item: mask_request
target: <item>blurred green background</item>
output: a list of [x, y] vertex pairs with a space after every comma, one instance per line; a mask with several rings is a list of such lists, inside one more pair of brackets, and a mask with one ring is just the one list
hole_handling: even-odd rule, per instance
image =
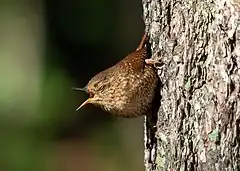
[[60, 1], [54, 0], [1, 0], [0, 5], [0, 137], [0, 171], [123, 171], [139, 171], [144, 170], [143, 163], [143, 131], [142, 122], [143, 118], [133, 119], [114, 118], [98, 108], [88, 105], [76, 113], [75, 110], [88, 96], [81, 92], [72, 92], [71, 87], [84, 87], [90, 78], [100, 71], [114, 64], [136, 48], [144, 31], [144, 25], [142, 19], [142, 9], [140, 0], [64, 0]]

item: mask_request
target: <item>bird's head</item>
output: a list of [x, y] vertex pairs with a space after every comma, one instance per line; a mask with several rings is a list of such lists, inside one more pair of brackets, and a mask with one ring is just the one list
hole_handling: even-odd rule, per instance
[[78, 110], [84, 106], [88, 104], [92, 104], [97, 105], [102, 107], [107, 100], [108, 99], [111, 88], [109, 88], [111, 84], [111, 80], [109, 80], [109, 78], [104, 72], [100, 72], [100, 73], [94, 76], [84, 88], [74, 88], [74, 90], [78, 90], [86, 92], [89, 96], [89, 98], [80, 105], [76, 110]]

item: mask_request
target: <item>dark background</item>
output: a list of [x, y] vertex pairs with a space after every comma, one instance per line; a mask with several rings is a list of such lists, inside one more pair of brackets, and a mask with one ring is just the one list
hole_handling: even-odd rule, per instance
[[116, 118], [91, 105], [86, 106], [76, 113], [75, 110], [88, 96], [82, 92], [73, 92], [70, 87], [84, 87], [90, 78], [102, 70], [113, 65], [136, 48], [144, 31], [144, 26], [142, 18], [141, 0], [77, 0], [47, 0], [43, 1], [37, 0], [13, 0], [0, 2], [0, 79], [0, 170], [5, 171], [113, 171], [121, 171], [144, 170], [143, 163], [143, 137], [142, 118], [130, 119]]

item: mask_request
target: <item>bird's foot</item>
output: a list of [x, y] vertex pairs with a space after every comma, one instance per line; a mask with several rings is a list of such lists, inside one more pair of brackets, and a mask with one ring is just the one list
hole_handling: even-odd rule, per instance
[[156, 67], [160, 67], [163, 66], [163, 62], [155, 59], [145, 59], [145, 63], [149, 65], [152, 65]]

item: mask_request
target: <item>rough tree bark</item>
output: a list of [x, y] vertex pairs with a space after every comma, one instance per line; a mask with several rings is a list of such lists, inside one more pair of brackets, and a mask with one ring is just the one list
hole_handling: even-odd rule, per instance
[[151, 139], [146, 136], [144, 141], [153, 143], [145, 146], [145, 166], [147, 171], [160, 170], [167, 171], [202, 170], [219, 171], [223, 170], [232, 171], [240, 170], [240, 56], [240, 2], [237, 0], [211, 0], [207, 1], [197, 0], [143, 0], [144, 18], [146, 26], [146, 31], [150, 32], [150, 40], [152, 47], [152, 58], [157, 60], [161, 59], [164, 65], [158, 68], [158, 73], [163, 86], [160, 88], [161, 100], [156, 127], [155, 137]]

